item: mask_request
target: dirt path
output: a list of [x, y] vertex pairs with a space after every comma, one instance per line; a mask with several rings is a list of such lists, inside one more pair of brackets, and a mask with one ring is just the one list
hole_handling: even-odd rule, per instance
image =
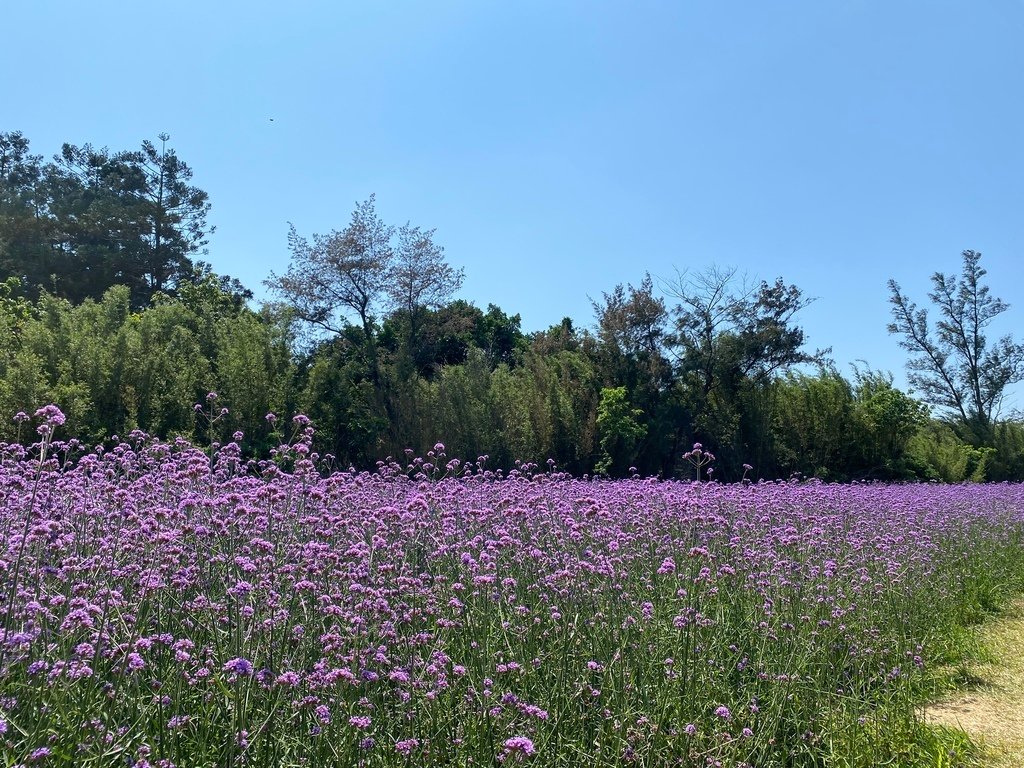
[[927, 708], [926, 717], [930, 722], [963, 729], [986, 748], [987, 765], [997, 768], [1024, 768], [1024, 601], [1019, 601], [1001, 618], [985, 625], [982, 630], [982, 639], [993, 661], [971, 665], [969, 671], [978, 681], [969, 690]]

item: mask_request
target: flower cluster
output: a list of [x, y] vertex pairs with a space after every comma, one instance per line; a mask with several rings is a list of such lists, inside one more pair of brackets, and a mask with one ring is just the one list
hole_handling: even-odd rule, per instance
[[[452, 466], [439, 442], [425, 459], [321, 476], [311, 466], [308, 423], [294, 422], [303, 451], [283, 445], [272, 461], [246, 464], [229, 444], [211, 456], [183, 442], [164, 443], [140, 434], [46, 471], [20, 446], [0, 446], [0, 610], [0, 749], [10, 763], [53, 765], [342, 765], [563, 764], [565, 755], [596, 765], [772, 765], [799, 754], [820, 765], [826, 749], [858, 750], [868, 719], [875, 750], [886, 722], [906, 723], [915, 682], [950, 655], [954, 624], [1024, 585], [1024, 490], [1019, 486], [842, 486], [792, 482], [721, 485], [634, 478], [613, 482], [518, 470], [501, 480], [479, 460], [433, 481], [432, 466]], [[715, 458], [698, 444], [686, 456], [699, 472]], [[43, 409], [35, 416], [52, 431], [64, 415]]]
[[[701, 471], [716, 460], [715, 454], [703, 448], [702, 444], [698, 442], [694, 444], [692, 449], [683, 454], [682, 458], [688, 462], [695, 469], [697, 481], [701, 480]], [[713, 470], [709, 467], [706, 472], [710, 476]], [[748, 465], [744, 465], [745, 473]]]

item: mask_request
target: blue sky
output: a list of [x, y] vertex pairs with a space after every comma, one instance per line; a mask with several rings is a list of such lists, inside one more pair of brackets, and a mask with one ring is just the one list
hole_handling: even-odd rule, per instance
[[538, 330], [571, 315], [580, 326], [592, 323], [589, 299], [617, 284], [719, 264], [769, 281], [779, 275], [818, 300], [800, 315], [812, 348], [830, 346], [841, 369], [858, 358], [903, 377], [904, 353], [886, 332], [888, 277], [923, 301], [932, 271], [957, 272], [963, 248], [981, 250], [994, 292], [1013, 306], [994, 330], [1024, 336], [1024, 98], [1024, 3], [1007, 0], [843, 0], [620, 2], [426, 2], [177, 2], [172, 4], [38, 0], [5, 7], [0, 130], [24, 131], [36, 152], [51, 156], [65, 140], [127, 150], [165, 130], [213, 204], [209, 262], [255, 289], [268, 274], [288, 267], [287, 222], [306, 234], [344, 227], [355, 203], [376, 192], [379, 212], [387, 221], [433, 227], [451, 262], [466, 269], [463, 298], [521, 313], [525, 330]]

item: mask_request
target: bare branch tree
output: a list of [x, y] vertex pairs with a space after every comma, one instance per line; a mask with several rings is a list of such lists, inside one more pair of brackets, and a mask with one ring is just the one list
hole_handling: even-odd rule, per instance
[[292, 225], [288, 237], [292, 260], [284, 276], [272, 275], [265, 284], [294, 307], [300, 319], [333, 333], [342, 333], [344, 315], [358, 317], [368, 343], [372, 339], [373, 322], [395, 255], [391, 244], [394, 228], [384, 224], [375, 212], [375, 198], [372, 194], [369, 199], [356, 205], [349, 225], [343, 231], [333, 231], [327, 235], [314, 234], [312, 243], [300, 236]]
[[444, 248], [433, 242], [434, 230], [422, 230], [407, 223], [397, 231], [394, 259], [387, 274], [387, 291], [392, 309], [405, 315], [409, 324], [409, 342], [414, 342], [417, 331], [417, 314], [421, 309], [440, 307], [460, 289], [464, 278], [463, 270], [454, 268], [444, 260]]

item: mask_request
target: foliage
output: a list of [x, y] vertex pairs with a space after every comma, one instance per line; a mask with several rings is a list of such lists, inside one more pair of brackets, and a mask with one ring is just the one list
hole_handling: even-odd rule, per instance
[[213, 229], [207, 222], [210, 206], [207, 193], [190, 184], [192, 170], [167, 146], [168, 136], [161, 133], [159, 148], [147, 139], [139, 150], [118, 152], [65, 143], [52, 162], [44, 164], [41, 157], [29, 154], [29, 141], [17, 132], [0, 134], [0, 273], [20, 277], [28, 294], [35, 297], [42, 289], [77, 304], [87, 298], [99, 299], [114, 283], [128, 285], [132, 308], [144, 307], [155, 293], [172, 291], [193, 273], [191, 255], [201, 251]]
[[290, 227], [288, 242], [293, 257], [284, 276], [271, 275], [266, 284], [293, 307], [299, 319], [334, 333], [342, 333], [343, 325], [339, 324], [339, 313], [350, 312], [355, 314], [368, 339], [372, 336], [373, 323], [393, 257], [392, 239], [394, 228], [384, 224], [376, 214], [375, 197], [357, 205], [345, 230], [324, 235], [314, 234], [312, 243], [299, 235], [294, 226]]
[[790, 374], [776, 382], [776, 452], [781, 476], [794, 474], [830, 479], [837, 468], [849, 465], [853, 441], [854, 399], [851, 384], [835, 371], [822, 370], [819, 375]]
[[[714, 477], [723, 481], [798, 476], [835, 480], [1024, 479], [1024, 432], [1019, 421], [1001, 419], [998, 407], [1006, 386], [1024, 376], [1024, 347], [1008, 336], [990, 344], [984, 332], [1008, 308], [984, 287], [979, 253], [966, 250], [960, 278], [935, 274], [930, 298], [940, 313], [935, 324], [892, 283], [893, 324], [911, 355], [911, 379], [927, 403], [895, 388], [890, 374], [855, 368], [851, 377], [835, 370], [822, 350], [809, 351], [799, 314], [812, 300], [780, 277], [770, 281], [739, 279], [734, 270], [717, 268], [614, 286], [594, 301], [592, 326], [565, 319], [546, 330], [524, 335], [520, 315], [456, 298], [464, 273], [449, 264], [433, 230], [387, 224], [377, 213], [374, 195], [356, 205], [345, 228], [306, 238], [290, 227], [288, 271], [266, 281], [280, 302], [254, 310], [246, 287], [196, 258], [211, 231], [207, 193], [191, 185], [192, 171], [161, 138], [128, 152], [67, 144], [51, 163], [32, 153], [24, 135], [0, 133], [0, 410], [29, 412], [54, 400], [66, 410], [68, 433], [88, 443], [134, 431], [219, 442], [241, 430], [241, 450], [252, 455], [272, 447], [275, 430], [266, 413], [306, 413], [319, 425], [315, 446], [342, 466], [365, 468], [409, 450], [424, 455], [440, 440], [463, 461], [485, 456], [494, 471], [549, 462], [572, 473], [685, 477], [693, 471], [684, 457], [696, 441], [716, 456]], [[196, 417], [195, 405], [212, 389], [228, 413], [214, 425]], [[0, 438], [16, 436], [17, 425], [2, 423]]]
[[936, 422], [927, 425], [910, 440], [908, 447], [908, 459], [915, 468], [918, 477], [950, 483], [958, 483], [966, 481], [981, 482], [986, 478], [986, 467], [995, 452], [994, 448], [978, 448], [960, 439], [948, 425]]
[[634, 456], [638, 442], [646, 435], [647, 428], [640, 420], [643, 416], [643, 410], [631, 406], [627, 399], [627, 391], [625, 387], [604, 388], [601, 391], [596, 422], [602, 454], [595, 467], [595, 472], [602, 475], [621, 474]]
[[986, 463], [986, 478], [995, 481], [1018, 481], [1024, 478], [1024, 421], [1018, 420], [1001, 421], [995, 425], [993, 442], [991, 446], [994, 450]]
[[[234, 414], [223, 428], [247, 433], [251, 449], [265, 449], [269, 431], [264, 418], [268, 410], [286, 409], [292, 372], [287, 338], [280, 319], [236, 306], [231, 295], [222, 294], [213, 281], [199, 293], [186, 291], [183, 300], [164, 298], [145, 311], [132, 311], [129, 287], [119, 286], [109, 289], [98, 302], [89, 298], [77, 306], [45, 292], [36, 303], [0, 301], [0, 331], [4, 353], [0, 355], [0, 405], [14, 411], [33, 411], [45, 401], [59, 400], [68, 417], [65, 428], [75, 437], [91, 442], [139, 428], [168, 436], [178, 434], [197, 437], [193, 406], [208, 392], [216, 389]], [[2, 424], [0, 434], [11, 437], [13, 426]]]
[[1024, 380], [1024, 347], [1007, 334], [990, 345], [984, 331], [994, 319], [1008, 309], [1008, 305], [990, 295], [989, 288], [980, 282], [987, 273], [980, 266], [981, 253], [966, 249], [960, 279], [936, 271], [931, 278], [933, 289], [927, 296], [938, 311], [940, 319], [931, 328], [927, 313], [904, 295], [895, 280], [889, 280], [893, 321], [889, 326], [889, 331], [902, 337], [900, 344], [912, 354], [908, 364], [908, 377], [912, 385], [919, 389], [924, 400], [942, 408], [976, 441], [984, 443], [991, 440], [992, 427], [1006, 386]]
[[892, 376], [875, 371], [862, 371], [855, 369], [854, 409], [858, 451], [866, 476], [901, 479], [914, 476], [908, 461], [909, 443], [929, 421], [928, 408], [893, 386]]
[[444, 259], [444, 249], [433, 241], [434, 230], [425, 231], [407, 224], [397, 230], [393, 264], [387, 276], [386, 287], [393, 311], [404, 318], [407, 331], [406, 348], [410, 353], [417, 345], [420, 319], [422, 311], [439, 308], [458, 291], [464, 279], [463, 271], [450, 266]]

